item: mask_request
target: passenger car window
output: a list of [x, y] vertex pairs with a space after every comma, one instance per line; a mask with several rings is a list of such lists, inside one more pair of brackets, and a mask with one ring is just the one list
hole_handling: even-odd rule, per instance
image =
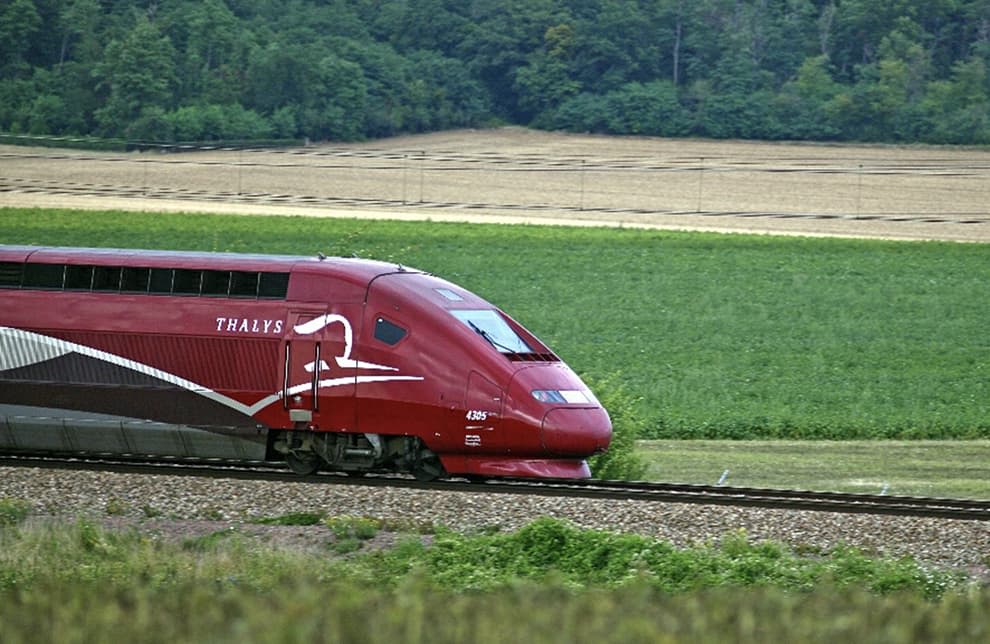
[[0, 262], [0, 287], [8, 287], [17, 288], [21, 286], [21, 282], [23, 270], [23, 264], [18, 262]]
[[231, 275], [231, 280], [230, 295], [234, 297], [257, 297], [259, 281], [259, 274], [256, 272], [233, 271]]
[[227, 296], [230, 284], [230, 273], [227, 271], [222, 271], [204, 270], [202, 274], [202, 283], [201, 294], [205, 296]]
[[161, 268], [153, 268], [151, 271], [149, 292], [159, 294], [171, 294], [173, 277], [173, 269]]
[[205, 296], [270, 299], [286, 299], [290, 272], [269, 272], [158, 268], [144, 267], [12, 262], [0, 262], [0, 288], [114, 292], [119, 293], [148, 293], [158, 295], [201, 295]]
[[120, 287], [121, 271], [120, 267], [95, 266], [94, 269], [93, 290], [110, 291], [118, 291]]
[[59, 289], [63, 288], [63, 282], [65, 266], [61, 264], [29, 264], [25, 265], [23, 286], [27, 288], [52, 289]]
[[266, 299], [283, 299], [286, 297], [289, 278], [289, 273], [278, 273], [264, 272], [260, 274], [260, 281], [258, 287], [258, 297]]
[[70, 290], [91, 290], [93, 280], [94, 266], [67, 265], [65, 271], [65, 289]]
[[172, 287], [172, 292], [177, 295], [198, 295], [200, 291], [202, 271], [198, 270], [184, 269], [175, 269], [174, 277]]
[[121, 291], [137, 293], [147, 292], [148, 288], [151, 269], [138, 267], [123, 267], [121, 279]]
[[405, 329], [381, 317], [377, 317], [375, 325], [374, 334], [375, 338], [389, 345], [395, 345], [405, 337], [407, 333]]

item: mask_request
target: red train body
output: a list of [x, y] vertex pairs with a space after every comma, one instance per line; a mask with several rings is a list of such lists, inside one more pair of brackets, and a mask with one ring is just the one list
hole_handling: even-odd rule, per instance
[[485, 300], [441, 278], [395, 265], [367, 260], [200, 253], [0, 246], [0, 450], [12, 451], [86, 452], [286, 461], [303, 475], [320, 467], [351, 472], [404, 470], [426, 479], [449, 475], [486, 476], [586, 477], [590, 474], [584, 459], [607, 448], [612, 431], [607, 413], [576, 374], [531, 333]]

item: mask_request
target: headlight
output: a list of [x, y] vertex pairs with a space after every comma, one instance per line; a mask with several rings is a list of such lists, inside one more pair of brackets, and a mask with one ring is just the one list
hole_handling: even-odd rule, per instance
[[530, 393], [536, 400], [546, 403], [571, 404], [597, 404], [597, 402], [590, 393], [578, 390], [535, 390]]

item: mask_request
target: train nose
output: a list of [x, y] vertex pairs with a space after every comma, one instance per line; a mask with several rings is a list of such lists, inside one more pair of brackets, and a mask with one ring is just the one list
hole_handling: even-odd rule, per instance
[[605, 450], [610, 443], [612, 428], [607, 412], [601, 408], [582, 408], [578, 409], [558, 408], [547, 412], [543, 419], [541, 430], [541, 441], [545, 450], [555, 455], [586, 457]]

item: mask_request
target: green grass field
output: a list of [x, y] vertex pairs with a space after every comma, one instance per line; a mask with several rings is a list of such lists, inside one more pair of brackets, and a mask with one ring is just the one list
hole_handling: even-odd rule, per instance
[[728, 471], [724, 484], [735, 486], [838, 491], [858, 493], [990, 499], [990, 440], [963, 441], [695, 441], [639, 441], [637, 453], [647, 465], [646, 479], [659, 481], [713, 485]]
[[156, 214], [0, 209], [0, 239], [3, 243], [189, 249], [275, 253], [356, 255], [398, 262], [436, 273], [479, 293], [508, 311], [553, 347], [573, 368], [595, 380], [615, 374], [638, 403], [649, 438], [764, 439], [990, 438], [990, 253], [986, 246], [928, 242], [895, 242], [554, 227], [450, 224], [365, 220]]

